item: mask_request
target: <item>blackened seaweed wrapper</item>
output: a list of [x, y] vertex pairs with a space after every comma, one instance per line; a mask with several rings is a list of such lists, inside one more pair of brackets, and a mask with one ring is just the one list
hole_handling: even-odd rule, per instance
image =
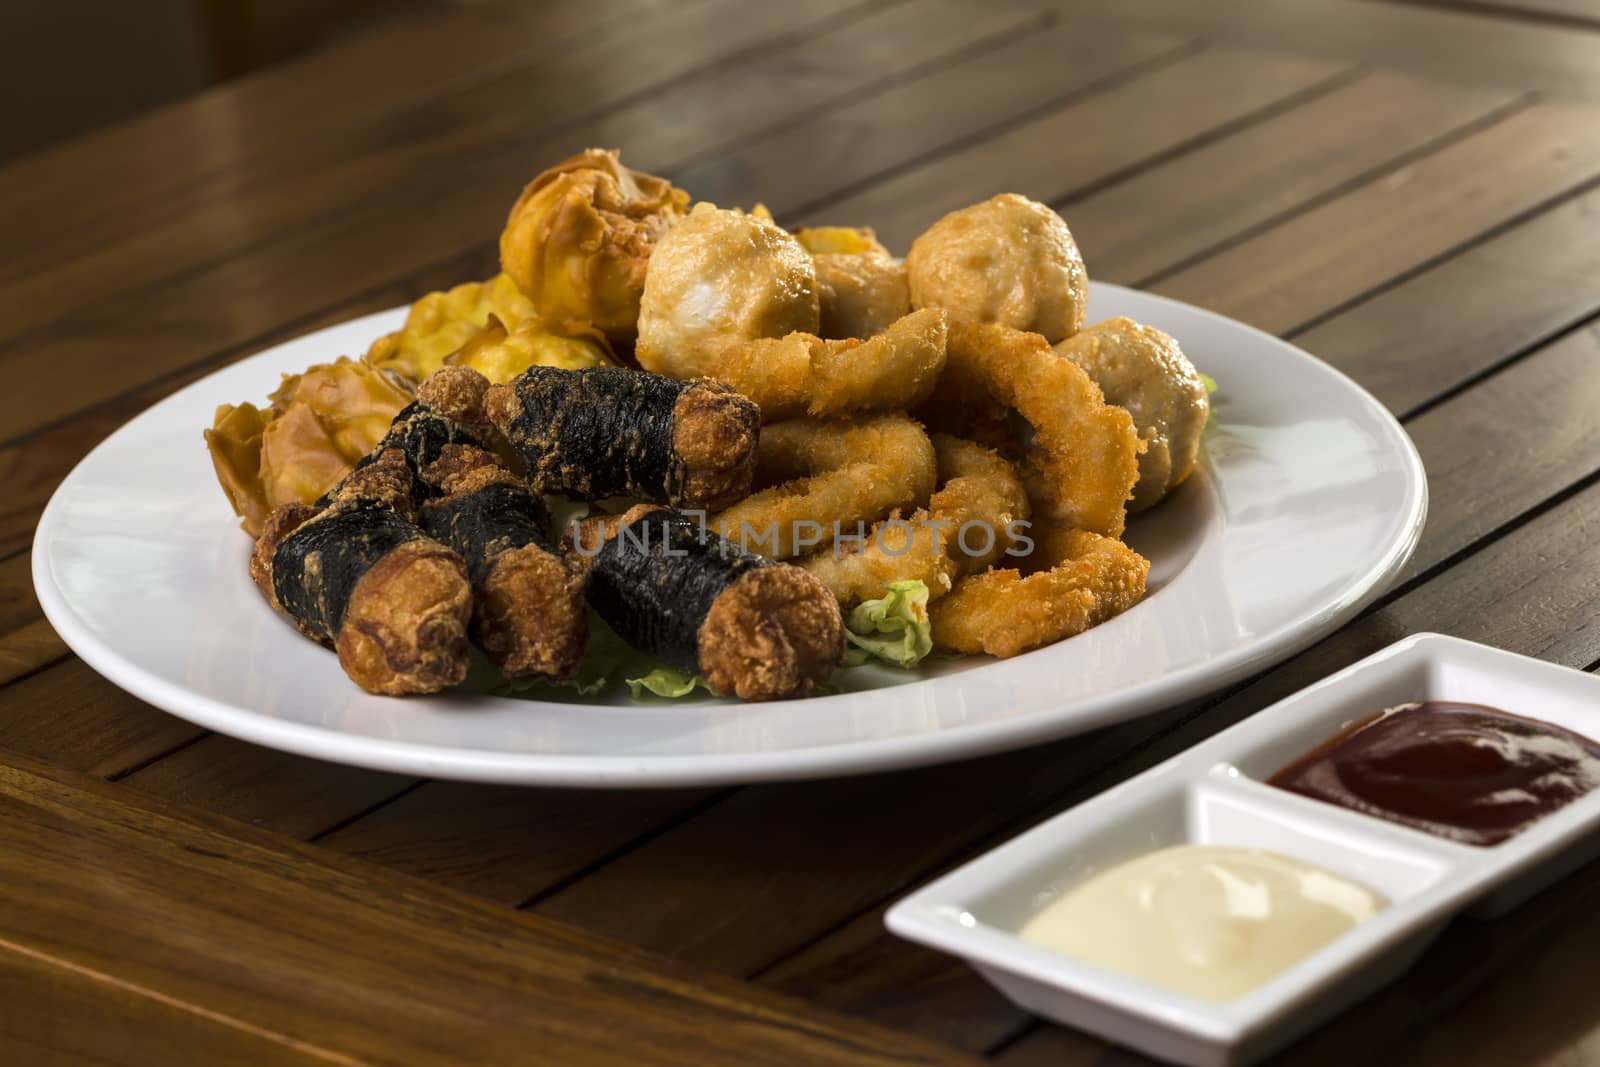
[[[356, 463], [352, 472], [366, 467], [387, 449], [396, 449], [404, 454], [416, 480], [412, 490], [413, 504], [420, 503], [429, 490], [420, 477], [422, 471], [439, 458], [446, 445], [458, 444], [482, 447], [477, 439], [465, 425], [419, 401], [414, 401], [396, 414], [387, 433], [373, 449]], [[345, 480], [344, 479], [316, 502], [319, 507], [328, 506]]]
[[657, 655], [681, 669], [698, 670], [698, 633], [715, 599], [735, 580], [748, 571], [776, 564], [706, 530], [700, 522], [665, 509], [651, 512], [620, 528], [596, 555], [591, 572], [589, 603], [607, 624], [632, 647]]
[[695, 384], [621, 368], [599, 367], [574, 370], [534, 366], [511, 382], [521, 408], [508, 425], [501, 428], [528, 468], [530, 482], [541, 491], [571, 493], [590, 500], [616, 496], [636, 496], [660, 502], [677, 499], [687, 472], [673, 449], [673, 417], [678, 398]]
[[389, 508], [355, 508], [324, 513], [288, 535], [277, 547], [273, 555], [272, 582], [278, 600], [292, 617], [309, 625], [330, 645], [336, 638], [356, 584], [378, 560], [397, 547], [424, 536], [420, 529]]
[[452, 549], [465, 560], [473, 586], [481, 585], [499, 556], [507, 551], [533, 544], [553, 553], [555, 549], [548, 533], [550, 516], [541, 498], [522, 485], [507, 483], [494, 483], [472, 491], [439, 501], [424, 511], [423, 527], [432, 536]]

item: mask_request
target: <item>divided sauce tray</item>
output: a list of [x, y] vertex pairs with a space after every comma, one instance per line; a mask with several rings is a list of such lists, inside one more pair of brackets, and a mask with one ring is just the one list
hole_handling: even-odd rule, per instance
[[[1600, 677], [1443, 635], [1417, 633], [1305, 689], [1171, 759], [1041, 824], [918, 890], [891, 907], [885, 922], [897, 935], [963, 958], [1013, 1002], [1030, 1011], [1175, 1063], [1207, 1067], [1250, 1064], [1399, 977], [1454, 914], [1494, 918], [1600, 853], [1600, 789], [1586, 794], [1501, 844], [1486, 848], [1462, 844], [1267, 785], [1266, 778], [1347, 726], [1381, 709], [1417, 701], [1460, 701], [1504, 709], [1600, 740]], [[1216, 1001], [1192, 997], [1067, 956], [1020, 938], [1015, 932], [1047, 903], [1086, 878], [1152, 850], [1185, 843], [1268, 849], [1312, 864], [1374, 889], [1389, 901], [1377, 914], [1235, 1000]]]

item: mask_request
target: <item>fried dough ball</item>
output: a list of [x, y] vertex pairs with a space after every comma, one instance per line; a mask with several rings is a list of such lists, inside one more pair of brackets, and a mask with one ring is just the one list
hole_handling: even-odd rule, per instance
[[364, 359], [368, 364], [404, 375], [413, 382], [420, 382], [439, 369], [450, 354], [458, 350], [485, 327], [492, 316], [511, 328], [534, 315], [534, 306], [505, 273], [483, 282], [468, 282], [447, 290], [428, 293], [413, 304], [401, 329], [374, 341]]
[[617, 152], [591, 148], [543, 171], [524, 188], [512, 209], [500, 238], [501, 266], [542, 317], [560, 330], [570, 323], [591, 323], [612, 340], [626, 342], [634, 338], [648, 261], [659, 238], [683, 215], [689, 196], [665, 179], [623, 167]]
[[906, 258], [912, 307], [943, 307], [955, 317], [1000, 324], [1042, 334], [1052, 345], [1075, 333], [1085, 322], [1089, 279], [1081, 255], [1064, 220], [1048, 206], [1017, 194], [1000, 194], [988, 200], [947, 214], [914, 241]]
[[205, 438], [217, 476], [246, 532], [258, 537], [271, 510], [289, 503], [311, 504], [337, 483], [385, 436], [395, 415], [412, 400], [410, 392], [390, 374], [345, 357], [334, 363], [315, 365], [300, 375], [286, 376], [265, 411], [249, 403], [219, 406]]
[[829, 252], [814, 254], [820, 309], [820, 336], [827, 338], [871, 338], [911, 312], [906, 267], [885, 254], [876, 252], [843, 253]]
[[951, 594], [928, 604], [934, 648], [961, 654], [984, 653], [1004, 659], [1076, 635], [1132, 607], [1143, 597], [1150, 563], [1119, 541], [1080, 530], [1062, 529], [1041, 536], [1029, 561], [1040, 569], [1026, 575], [1014, 568], [994, 569], [960, 580]]
[[1120, 316], [1093, 325], [1055, 346], [1055, 351], [1084, 369], [1102, 389], [1108, 402], [1129, 410], [1146, 449], [1139, 459], [1140, 476], [1129, 504], [1130, 513], [1152, 506], [1189, 476], [1197, 460], [1201, 435], [1209, 414], [1209, 399], [1202, 379], [1171, 335]]
[[1139, 475], [1138, 456], [1144, 446], [1127, 411], [1107, 403], [1099, 387], [1079, 365], [1055, 353], [1040, 335], [995, 324], [957, 320], [950, 325], [947, 366], [930, 401], [916, 412], [930, 428], [980, 440], [1019, 457], [1035, 516], [1051, 522], [1112, 537], [1121, 536], [1128, 497]]
[[715, 377], [756, 402], [768, 422], [804, 414], [821, 415], [902, 409], [920, 403], [930, 392], [944, 364], [945, 316], [938, 308], [905, 315], [869, 340], [825, 340], [818, 336], [821, 318], [814, 260], [793, 236], [765, 218], [702, 204], [663, 237], [651, 258], [640, 313], [636, 358], [643, 369], [681, 379]]

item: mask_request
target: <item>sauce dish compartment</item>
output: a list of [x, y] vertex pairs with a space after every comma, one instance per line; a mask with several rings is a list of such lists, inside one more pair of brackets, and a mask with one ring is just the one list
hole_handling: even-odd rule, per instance
[[[963, 957], [1012, 1000], [1029, 1010], [1173, 1062], [1200, 1065], [1246, 1064], [1280, 1047], [1402, 974], [1454, 914], [1499, 914], [1600, 851], [1600, 790], [1573, 802], [1498, 846], [1473, 847], [1267, 785], [1264, 780], [1353, 722], [1387, 707], [1412, 701], [1451, 700], [1482, 704], [1557, 724], [1600, 741], [1600, 678], [1440, 635], [1422, 634], [1403, 640], [1017, 837], [903, 899], [890, 910], [886, 923], [899, 935]], [[1233, 845], [1279, 852], [1364, 885], [1387, 898], [1387, 907], [1246, 993], [1228, 1002], [1199, 999], [1067, 956], [1018, 936], [1017, 931], [1056, 897], [1101, 871], [1156, 849], [1179, 844]]]

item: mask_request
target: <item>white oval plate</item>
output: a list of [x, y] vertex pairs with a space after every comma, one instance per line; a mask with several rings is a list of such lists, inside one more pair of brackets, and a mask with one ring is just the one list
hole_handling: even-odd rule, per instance
[[1150, 594], [1133, 610], [1083, 635], [1003, 662], [979, 658], [933, 664], [915, 675], [873, 666], [838, 673], [847, 692], [799, 701], [746, 705], [720, 701], [630, 703], [625, 693], [598, 701], [552, 690], [540, 701], [461, 692], [406, 700], [365, 695], [345, 678], [332, 654], [301, 637], [262, 601], [245, 574], [249, 544], [216, 483], [201, 436], [217, 404], [264, 397], [286, 372], [357, 352], [404, 319], [400, 308], [310, 334], [220, 370], [138, 415], [85, 458], [53, 495], [35, 535], [33, 570], [38, 597], [51, 624], [88, 664], [128, 692], [199, 725], [260, 744], [325, 759], [422, 776], [566, 786], [652, 786], [723, 783], [856, 773], [962, 758], [1056, 738], [1129, 718], [1219, 688], [1298, 650], [1343, 623], [1380, 592], [1412, 552], [1422, 528], [1427, 490], [1421, 462], [1403, 430], [1371, 396], [1330, 367], [1270, 335], [1208, 312], [1148, 294], [1097, 283], [1092, 294], [1091, 321], [1122, 314], [1167, 330], [1221, 387], [1200, 470], [1174, 496], [1130, 524], [1128, 541], [1152, 560]]

